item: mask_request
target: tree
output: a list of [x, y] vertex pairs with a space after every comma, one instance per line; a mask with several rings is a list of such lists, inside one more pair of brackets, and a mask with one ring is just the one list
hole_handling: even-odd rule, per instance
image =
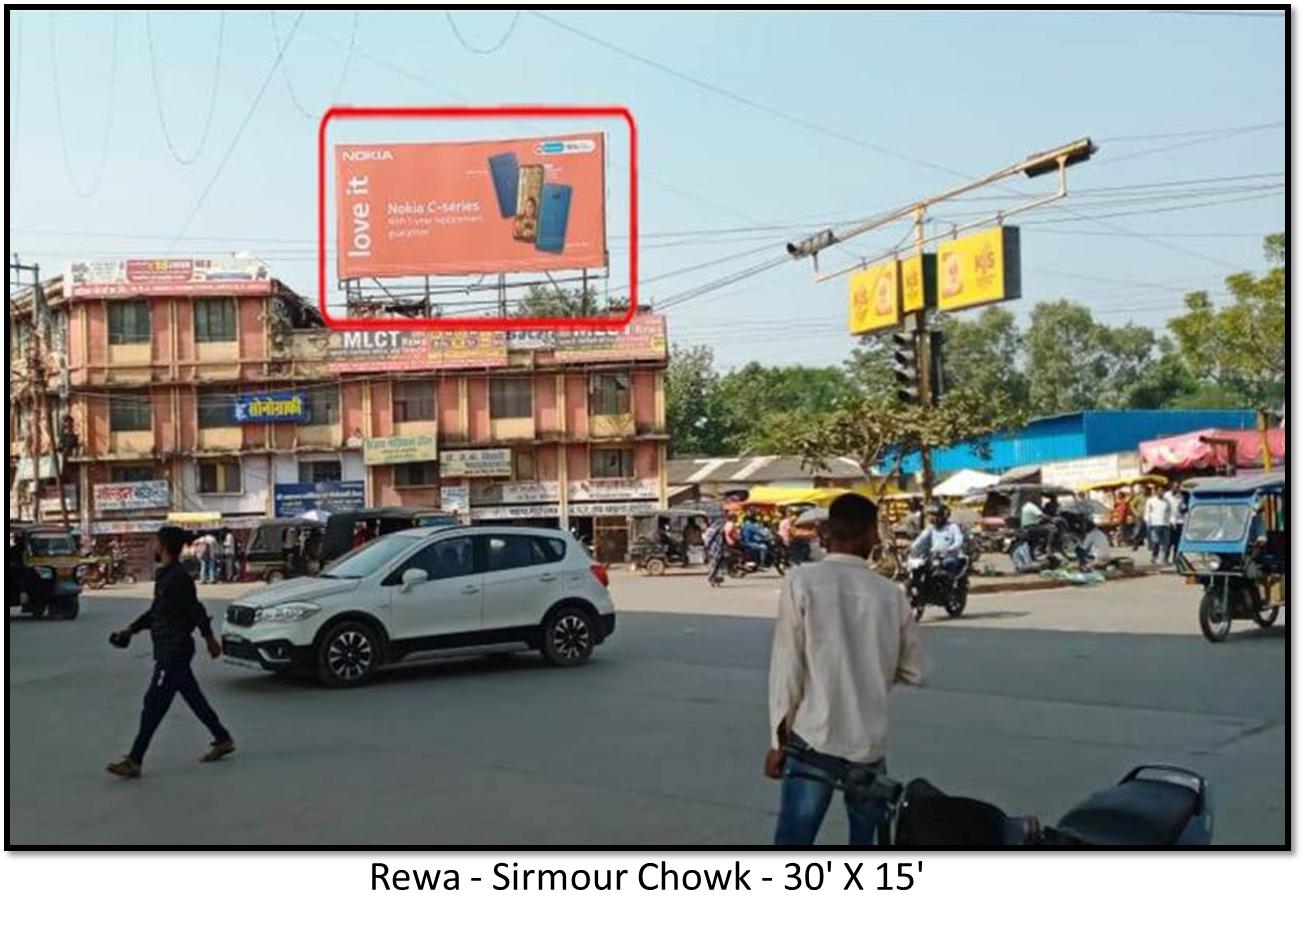
[[842, 368], [797, 366], [773, 367], [751, 362], [724, 375], [720, 382], [720, 399], [729, 417], [728, 431], [730, 438], [727, 442], [732, 452], [740, 454], [776, 453], [788, 452], [782, 435], [803, 417], [815, 416], [831, 410], [838, 401], [855, 394], [855, 388]]
[[1098, 407], [1108, 371], [1101, 355], [1101, 337], [1098, 325], [1087, 307], [1067, 300], [1038, 303], [1034, 308], [1025, 338], [1026, 370], [1029, 386], [1028, 395], [1030, 411], [1035, 415], [1049, 415]]
[[947, 392], [935, 408], [905, 405], [894, 396], [857, 395], [841, 400], [832, 411], [806, 420], [804, 425], [786, 436], [791, 447], [812, 471], [817, 471], [827, 457], [848, 457], [856, 460], [866, 472], [889, 468], [888, 478], [880, 482], [880, 493], [899, 475], [905, 458], [925, 446], [940, 447], [969, 442], [981, 457], [990, 453], [990, 440], [995, 434], [1014, 431], [1026, 424], [1026, 414], [1002, 395], [985, 395], [966, 387]]
[[1279, 233], [1266, 237], [1264, 251], [1269, 270], [1260, 277], [1246, 271], [1225, 278], [1233, 303], [1220, 309], [1214, 307], [1207, 292], [1193, 292], [1186, 296], [1186, 313], [1168, 322], [1186, 362], [1203, 387], [1215, 387], [1238, 397], [1240, 402], [1259, 409], [1275, 408], [1284, 402], [1287, 355], [1285, 295], [1285, 234]]
[[890, 338], [870, 335], [862, 337], [859, 346], [854, 348], [842, 368], [852, 388], [861, 394], [870, 396], [891, 394], [896, 387], [892, 371], [892, 349]]
[[1025, 404], [1028, 396], [1028, 379], [1019, 365], [1024, 342], [1013, 313], [1004, 308], [993, 306], [985, 309], [970, 321], [950, 314], [942, 318], [941, 329], [944, 335], [943, 360], [943, 382], [947, 384], [968, 388], [980, 394], [1002, 395], [1015, 404]]
[[628, 310], [629, 302], [627, 298], [610, 299], [603, 308], [595, 290], [580, 290], [531, 285], [512, 311], [516, 317], [541, 318], [570, 318], [589, 317], [614, 313], [622, 313]]
[[666, 413], [671, 455], [725, 454], [729, 417], [721, 402], [719, 375], [715, 372], [713, 351], [703, 344], [685, 348], [677, 346], [672, 350], [665, 378]]

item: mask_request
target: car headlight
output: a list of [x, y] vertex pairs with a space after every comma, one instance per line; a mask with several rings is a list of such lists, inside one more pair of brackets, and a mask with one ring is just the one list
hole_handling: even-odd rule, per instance
[[266, 623], [302, 621], [321, 611], [319, 606], [308, 602], [292, 602], [259, 609], [255, 615], [255, 622]]

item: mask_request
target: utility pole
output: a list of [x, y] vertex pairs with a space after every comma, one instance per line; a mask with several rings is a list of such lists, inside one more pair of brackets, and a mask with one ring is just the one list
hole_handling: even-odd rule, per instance
[[32, 520], [39, 520], [41, 495], [41, 464], [45, 456], [41, 451], [40, 429], [43, 420], [47, 431], [49, 456], [54, 472], [62, 522], [65, 529], [71, 527], [63, 479], [63, 469], [53, 407], [47, 397], [48, 373], [45, 354], [52, 348], [51, 321], [42, 283], [39, 264], [26, 265], [21, 263], [15, 255], [9, 266], [9, 270], [17, 274], [28, 273], [32, 274], [32, 337], [27, 359], [28, 385], [27, 407], [29, 420], [29, 455], [32, 461]]
[[[932, 409], [938, 397], [933, 395], [931, 336], [928, 314], [931, 310], [926, 306], [912, 316], [916, 321], [916, 355], [918, 359], [918, 377], [921, 408]], [[921, 468], [920, 473], [923, 502], [926, 507], [931, 502], [933, 481], [932, 448], [925, 440], [920, 447]], [[921, 205], [915, 209], [914, 222], [914, 252], [922, 258], [925, 240], [925, 207]]]

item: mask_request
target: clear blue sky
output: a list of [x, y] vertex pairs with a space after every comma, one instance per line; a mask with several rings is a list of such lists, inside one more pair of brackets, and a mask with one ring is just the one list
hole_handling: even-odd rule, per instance
[[[1160, 326], [1180, 308], [1184, 289], [1213, 289], [1234, 269], [1261, 269], [1261, 235], [1285, 229], [1286, 22], [1281, 15], [1179, 15], [1137, 12], [552, 12], [547, 15], [634, 54], [819, 127], [802, 126], [702, 88], [539, 18], [505, 9], [455, 13], [462, 44], [444, 12], [360, 11], [308, 12], [260, 101], [253, 104], [298, 13], [250, 11], [226, 13], [215, 108], [205, 146], [191, 165], [176, 163], [160, 128], [143, 12], [9, 13], [9, 249], [53, 272], [73, 258], [248, 250], [263, 255], [287, 283], [313, 296], [316, 114], [329, 104], [618, 103], [631, 107], [640, 125], [644, 296], [661, 300], [783, 252], [783, 242], [838, 219], [865, 215], [953, 185], [958, 174], [977, 175], [1085, 134], [1102, 147], [1093, 161], [1072, 171], [1069, 207], [1110, 227], [1050, 207], [1024, 217], [1024, 299], [1010, 306], [1025, 314], [1038, 299], [1068, 297], [1087, 303], [1108, 320]], [[668, 310], [674, 341], [710, 344], [724, 366], [747, 361], [837, 363], [847, 355], [844, 282], [813, 283], [808, 264], [793, 263]], [[162, 113], [181, 157], [192, 154], [208, 115], [219, 13], [178, 11], [151, 14]], [[860, 256], [894, 244], [907, 229], [901, 226], [847, 247]], [[612, 189], [612, 225], [622, 220], [623, 188]], [[675, 272], [751, 250], [757, 253], [691, 272]], [[938, 209], [939, 214], [975, 213], [985, 202]], [[116, 80], [110, 80], [115, 16], [118, 35]], [[65, 132], [59, 131], [56, 80]]]

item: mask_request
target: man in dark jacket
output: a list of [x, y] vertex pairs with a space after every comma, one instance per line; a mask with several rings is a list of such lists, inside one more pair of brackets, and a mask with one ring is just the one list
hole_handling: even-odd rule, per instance
[[195, 652], [193, 633], [197, 628], [205, 641], [209, 655], [216, 659], [221, 653], [220, 643], [213, 634], [209, 617], [197, 597], [194, 580], [180, 564], [180, 555], [185, 543], [185, 532], [174, 526], [164, 526], [158, 533], [160, 568], [156, 576], [153, 602], [150, 609], [126, 628], [111, 635], [113, 645], [125, 648], [134, 634], [149, 629], [153, 643], [155, 664], [149, 688], [145, 695], [138, 733], [129, 753], [106, 768], [110, 773], [127, 778], [139, 777], [146, 750], [154, 733], [178, 692], [210, 733], [213, 741], [201, 761], [214, 761], [234, 752], [234, 742], [200, 689], [190, 665]]

